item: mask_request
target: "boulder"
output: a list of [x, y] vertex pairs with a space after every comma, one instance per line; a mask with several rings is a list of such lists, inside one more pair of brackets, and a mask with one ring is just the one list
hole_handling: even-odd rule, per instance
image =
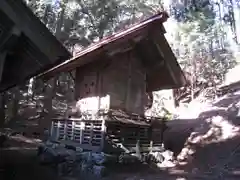
[[160, 154], [164, 157], [164, 159], [168, 161], [172, 161], [174, 158], [174, 153], [172, 151], [168, 150], [165, 151]]

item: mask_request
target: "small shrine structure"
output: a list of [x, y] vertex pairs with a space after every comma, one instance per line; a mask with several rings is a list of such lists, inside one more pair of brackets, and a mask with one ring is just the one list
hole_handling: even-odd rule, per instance
[[136, 144], [140, 144], [142, 152], [160, 148], [162, 141], [162, 134], [164, 130], [164, 124], [161, 118], [146, 117], [144, 114], [146, 107], [149, 107], [149, 100], [152, 101], [151, 93], [158, 90], [178, 88], [184, 86], [186, 81], [182, 71], [164, 35], [165, 31], [163, 24], [168, 18], [167, 13], [162, 12], [111, 36], [107, 37], [85, 49], [81, 51], [74, 57], [42, 74], [45, 78], [49, 78], [61, 72], [76, 71], [75, 76], [75, 94], [76, 102], [74, 107], [67, 112], [65, 117], [57, 117], [52, 120], [52, 125], [51, 132], [53, 139], [75, 144], [85, 149], [95, 151], [114, 152], [120, 149], [129, 152], [138, 150]]

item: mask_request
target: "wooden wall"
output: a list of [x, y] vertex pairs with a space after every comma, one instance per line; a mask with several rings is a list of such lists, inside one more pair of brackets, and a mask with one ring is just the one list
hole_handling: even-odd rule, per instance
[[[87, 66], [77, 69], [76, 78], [76, 99], [82, 100], [91, 97], [95, 97], [95, 105], [88, 106], [95, 109], [98, 103], [98, 107], [102, 106], [101, 100], [105, 99], [104, 102], [106, 108], [106, 103], [109, 103], [109, 107], [115, 109], [122, 109], [133, 113], [144, 114], [144, 109], [146, 96], [145, 91], [146, 87], [145, 76], [145, 71], [142, 65], [140, 60], [135, 57], [134, 51], [129, 51], [124, 53], [119, 53], [113, 56], [109, 57], [103, 57], [99, 58], [99, 60], [92, 64], [88, 64]], [[90, 99], [88, 102], [90, 103]]]

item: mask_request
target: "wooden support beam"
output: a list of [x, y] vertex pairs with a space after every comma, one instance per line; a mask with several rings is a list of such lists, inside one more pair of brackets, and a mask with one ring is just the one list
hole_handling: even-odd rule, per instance
[[[174, 75], [172, 67], [167, 63], [163, 63], [167, 66], [165, 66], [168, 70], [175, 84], [178, 84], [178, 81], [176, 79], [175, 75]], [[161, 47], [160, 48], [158, 41], [157, 43], [155, 39], [154, 42], [159, 52], [166, 62], [169, 58], [170, 57], [164, 56], [166, 55], [162, 52]]]
[[51, 63], [55, 63], [59, 58], [64, 58], [64, 60], [70, 57], [70, 53], [62, 46], [61, 46], [59, 41], [48, 31], [44, 24], [39, 21], [39, 20], [31, 11], [22, 1], [23, 0], [0, 0], [0, 11], [1, 11], [7, 15], [11, 20], [24, 34], [26, 36], [31, 40], [36, 47], [48, 57], [51, 62]]
[[16, 26], [13, 26], [6, 36], [2, 38], [1, 37], [0, 47], [0, 51], [4, 51], [6, 49], [4, 48], [11, 49], [16, 43], [19, 36], [20, 38], [21, 32]]

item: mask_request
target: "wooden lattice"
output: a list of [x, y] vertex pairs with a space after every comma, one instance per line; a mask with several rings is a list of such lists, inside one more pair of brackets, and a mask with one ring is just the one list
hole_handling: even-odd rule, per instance
[[52, 123], [51, 135], [54, 140], [58, 141], [62, 141], [76, 144], [76, 145], [84, 148], [85, 149], [99, 151], [101, 150], [103, 146], [104, 132], [104, 120], [86, 120], [82, 121], [78, 120], [54, 120]]

